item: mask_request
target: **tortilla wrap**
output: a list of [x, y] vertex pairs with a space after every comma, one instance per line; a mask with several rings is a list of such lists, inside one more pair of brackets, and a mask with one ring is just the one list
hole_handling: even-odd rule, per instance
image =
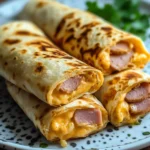
[[[94, 133], [103, 129], [106, 125], [108, 121], [108, 117], [107, 112], [105, 109], [97, 99], [93, 96], [88, 94], [83, 96], [79, 98], [74, 101], [62, 106], [56, 108], [52, 107], [45, 103], [41, 101], [36, 97], [29, 93], [22, 90], [16, 86], [7, 81], [7, 87], [9, 92], [18, 105], [19, 105], [24, 112], [34, 124], [41, 132], [46, 138], [47, 140], [52, 141], [60, 140], [62, 146], [66, 146], [66, 140], [74, 138], [79, 138], [88, 136], [90, 134]], [[75, 121], [75, 113], [76, 113], [81, 110], [96, 110], [100, 111], [100, 115], [98, 119], [101, 121], [97, 124], [87, 124], [85, 123], [81, 124], [77, 124]]]
[[90, 13], [69, 7], [52, 0], [30, 0], [25, 7], [22, 12], [20, 16], [24, 19], [28, 19], [32, 21], [37, 24], [40, 28], [44, 30], [47, 35], [60, 47], [65, 51], [71, 55], [85, 62], [90, 65], [95, 67], [100, 70], [106, 75], [110, 74], [114, 72], [120, 71], [131, 68], [143, 68], [150, 59], [150, 55], [145, 48], [143, 43], [141, 39], [133, 35], [118, 29], [101, 18]]
[[132, 124], [138, 122], [139, 119], [150, 111], [150, 75], [145, 73], [140, 70], [127, 70], [116, 74], [105, 77], [103, 86], [95, 93], [95, 95], [102, 103], [108, 112], [109, 116], [109, 119], [112, 124], [116, 126], [120, 126], [126, 124]]
[[103, 77], [102, 72], [78, 60], [57, 48], [54, 44], [47, 39], [41, 30], [31, 23], [23, 21], [17, 21], [10, 23], [6, 24], [0, 27], [0, 75], [4, 77], [7, 80], [26, 91], [33, 94], [45, 102], [53, 106], [58, 106], [69, 102], [81, 96], [86, 92], [93, 93], [99, 89], [103, 82]]

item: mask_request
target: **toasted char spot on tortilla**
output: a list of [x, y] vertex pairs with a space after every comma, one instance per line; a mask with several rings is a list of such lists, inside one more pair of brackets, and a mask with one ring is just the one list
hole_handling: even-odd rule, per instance
[[[81, 37], [77, 38], [77, 42], [80, 43], [81, 42], [83, 38], [80, 36]], [[77, 44], [76, 47], [79, 47], [81, 45]]]
[[98, 33], [96, 35], [98, 36], [102, 33]]
[[46, 87], [41, 85], [39, 82], [37, 85], [42, 92], [44, 92], [46, 89]]
[[28, 50], [24, 49], [20, 51], [22, 53], [20, 54], [25, 54], [27, 51]]
[[48, 3], [46, 2], [41, 2], [43, 1], [39, 2], [37, 5], [37, 8], [40, 8], [46, 5]]
[[102, 27], [101, 29], [107, 32], [112, 30], [112, 28], [110, 27]]
[[9, 51], [13, 51], [17, 48], [13, 48]]
[[17, 60], [17, 57], [14, 57], [13, 60]]
[[[71, 21], [69, 23], [68, 22], [66, 22], [66, 25], [67, 27], [71, 27], [72, 26], [72, 28], [69, 29], [70, 28], [66, 29], [67, 32], [71, 31], [72, 32], [76, 31], [74, 30], [75, 27], [79, 27], [81, 25], [81, 21], [80, 21], [81, 19], [79, 18], [74, 19]], [[70, 29], [72, 29], [70, 30]], [[68, 24], [67, 23], [68, 23]]]
[[41, 62], [38, 62], [36, 67], [35, 70], [36, 73], [41, 73], [44, 69], [44, 67]]
[[120, 76], [116, 77], [115, 76], [114, 80], [119, 81], [120, 80]]
[[18, 39], [6, 39], [4, 42], [4, 44], [10, 44], [8, 45], [16, 44], [22, 41]]
[[15, 79], [15, 73], [13, 73], [13, 79]]
[[90, 29], [88, 28], [84, 30], [80, 35], [80, 37], [85, 38], [88, 34], [88, 33], [92, 31], [91, 27]]
[[6, 62], [5, 61], [4, 66], [7, 66], [9, 64]]
[[115, 88], [113, 87], [111, 87], [108, 92], [109, 93], [105, 93], [103, 97], [103, 105], [106, 106], [104, 105], [108, 104], [109, 100], [112, 99], [113, 99], [117, 92]]
[[74, 50], [75, 48], [75, 46], [73, 46], [72, 45], [71, 50]]
[[81, 25], [80, 18], [76, 19], [71, 23], [74, 23], [75, 21], [76, 27], [79, 27]]
[[68, 14], [65, 16], [64, 17], [60, 22], [58, 25], [56, 29], [55, 35], [53, 36], [57, 37], [57, 36], [61, 30], [64, 26], [66, 22], [66, 20], [74, 17], [74, 13], [69, 13], [71, 14]]
[[37, 109], [40, 107], [40, 104], [37, 104], [37, 106], [36, 104], [34, 108]]
[[41, 51], [49, 51], [47, 50], [53, 48], [58, 49], [58, 48], [50, 43], [43, 41], [34, 41], [26, 43], [27, 46], [34, 45], [36, 45], [39, 49]]
[[42, 51], [47, 51], [48, 48], [51, 48], [49, 46], [41, 45], [40, 44], [39, 49]]
[[81, 27], [81, 29], [85, 28], [88, 29], [86, 28], [91, 29], [93, 27], [94, 27], [100, 24], [100, 22], [93, 22], [86, 24]]
[[34, 41], [26, 43], [28, 45], [40, 45], [52, 47], [57, 47], [46, 41], [38, 40], [36, 40], [38, 41]]
[[26, 90], [27, 89], [24, 83], [23, 86]]
[[62, 58], [67, 59], [73, 59], [73, 57], [69, 56], [65, 56]]
[[8, 28], [6, 25], [3, 29], [3, 31], [6, 31]]
[[[35, 118], [41, 121], [44, 116], [49, 112], [50, 108], [49, 107], [45, 109], [39, 117], [37, 117]], [[42, 121], [41, 124], [43, 124]]]
[[143, 77], [139, 74], [135, 72], [127, 72], [127, 73], [124, 77], [124, 79], [129, 80], [137, 78], [140, 78]]
[[56, 55], [56, 59], [58, 56], [63, 56], [61, 57], [65, 56], [69, 56], [67, 54], [62, 51], [56, 49], [55, 51], [52, 51], [52, 54]]
[[75, 39], [74, 35], [70, 35], [70, 36], [66, 38], [65, 42], [67, 43], [74, 39]]
[[34, 55], [35, 57], [40, 55], [40, 53], [39, 52], [35, 52]]
[[56, 59], [57, 57], [53, 55], [43, 55], [43, 58], [47, 58], [52, 59], [52, 58]]
[[71, 28], [66, 30], [69, 32], [75, 32], [75, 29], [73, 28]]
[[79, 67], [84, 65], [86, 65], [79, 62], [78, 63], [66, 62], [67, 65], [75, 67]]
[[30, 32], [23, 30], [22, 30], [15, 32], [15, 35], [26, 36], [40, 36], [40, 35]]
[[114, 79], [109, 81], [108, 83], [109, 85], [113, 85], [117, 83], [120, 79], [120, 77], [115, 77]]
[[[84, 55], [87, 53], [89, 53], [92, 57], [95, 56], [97, 57], [95, 58], [97, 58], [100, 51], [101, 51], [101, 46], [100, 48], [99, 43], [95, 44], [94, 48], [89, 49], [85, 50], [82, 48], [80, 50], [80, 54], [81, 54], [83, 59], [84, 59]], [[94, 63], [91, 59], [93, 65], [93, 63]]]

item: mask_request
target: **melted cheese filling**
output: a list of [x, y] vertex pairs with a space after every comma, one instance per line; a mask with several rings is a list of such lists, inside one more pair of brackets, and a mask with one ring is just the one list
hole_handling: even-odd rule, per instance
[[82, 95], [82, 94], [91, 90], [92, 88], [92, 92], [99, 84], [98, 82], [96, 85], [97, 79], [96, 74], [92, 73], [94, 74], [88, 75], [80, 75], [83, 76], [81, 81], [78, 87], [77, 88], [77, 89], [70, 93], [65, 92], [60, 90], [59, 87], [60, 85], [57, 86], [53, 92], [52, 97], [53, 95], [53, 105], [60, 105], [65, 104], [72, 100], [73, 98], [79, 96], [77, 95]]
[[148, 59], [146, 54], [142, 53], [137, 53], [135, 52], [132, 62], [136, 64], [139, 68], [143, 68], [147, 62], [147, 58]]
[[143, 115], [141, 114], [136, 114], [138, 115], [130, 113], [130, 103], [127, 103], [124, 99], [124, 98], [126, 94], [125, 94], [123, 95], [122, 95], [120, 99], [122, 100], [117, 104], [117, 105], [114, 111], [112, 116], [112, 120], [113, 124], [117, 125], [115, 126], [120, 126], [122, 124], [132, 124], [138, 121], [139, 117]]
[[[62, 114], [58, 115], [54, 117], [51, 123], [51, 132], [49, 132], [49, 136], [52, 136], [60, 139], [60, 143], [64, 148], [64, 145], [66, 145], [64, 141], [68, 140], [66, 139], [75, 138], [84, 137], [100, 128], [101, 127], [103, 127], [103, 120], [101, 124], [99, 124], [89, 125], [85, 124], [81, 126], [77, 125], [74, 120], [74, 114], [77, 108], [72, 109]], [[104, 115], [102, 112], [102, 117], [104, 120], [103, 115]], [[98, 109], [102, 110], [99, 108], [98, 108]], [[103, 111], [104, 110], [100, 111], [103, 112]], [[83, 109], [85, 109], [84, 107]]]

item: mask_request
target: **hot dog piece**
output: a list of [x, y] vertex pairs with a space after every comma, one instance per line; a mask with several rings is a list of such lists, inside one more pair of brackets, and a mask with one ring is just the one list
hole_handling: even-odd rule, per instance
[[143, 84], [139, 84], [141, 85], [137, 87], [132, 89], [130, 92], [128, 92], [125, 98], [126, 101], [131, 103], [140, 101], [146, 99], [144, 98], [148, 98], [150, 95], [150, 84], [148, 83], [141, 83]]
[[110, 55], [111, 67], [112, 68], [117, 71], [121, 71], [122, 70], [127, 66], [130, 61], [130, 59], [131, 59], [133, 55], [133, 51], [130, 51], [125, 54], [117, 55]]
[[129, 44], [125, 42], [120, 42], [118, 43], [112, 47], [111, 46], [110, 52], [113, 54], [124, 54], [128, 52], [129, 50], [130, 52]]
[[60, 86], [60, 90], [67, 93], [70, 93], [77, 89], [80, 84], [80, 83], [82, 79], [82, 77], [80, 76], [74, 76], [76, 77], [72, 77], [67, 80], [61, 84], [63, 85]]
[[148, 98], [140, 102], [135, 102], [137, 103], [130, 104], [130, 112], [133, 114], [145, 114], [150, 111], [150, 98]]
[[77, 125], [80, 125], [78, 126], [85, 124], [90, 125], [97, 124], [101, 124], [102, 120], [102, 118], [101, 111], [97, 109], [93, 108], [92, 109], [88, 108], [90, 109], [82, 109], [76, 110], [75, 114], [74, 115], [74, 119]]

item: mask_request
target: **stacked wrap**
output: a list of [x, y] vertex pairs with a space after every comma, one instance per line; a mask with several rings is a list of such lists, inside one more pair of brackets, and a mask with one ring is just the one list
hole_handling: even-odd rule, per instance
[[137, 122], [140, 117], [146, 114], [150, 111], [150, 75], [149, 75], [145, 73], [140, 70], [127, 70], [116, 74], [105, 77], [105, 80], [103, 85], [100, 89], [100, 90], [95, 93], [96, 97], [100, 99], [102, 103], [108, 112], [109, 116], [109, 119], [112, 124], [116, 126], [120, 126], [126, 124], [132, 124]]
[[[8, 82], [7, 83], [7, 87], [9, 92], [18, 105], [20, 106], [25, 113], [32, 121], [36, 127], [40, 129], [41, 132], [47, 139], [48, 140], [52, 141], [61, 139], [60, 140], [62, 146], [66, 146], [65, 140], [72, 138], [79, 138], [87, 136], [92, 133], [96, 132], [103, 129], [106, 125], [108, 121], [108, 117], [106, 111], [101, 104], [94, 96], [90, 95], [85, 95], [77, 99], [70, 103], [63, 106], [57, 108], [51, 107], [34, 96], [20, 89], [14, 85]], [[75, 113], [76, 113], [80, 110], [89, 110], [89, 109], [93, 110], [94, 109], [101, 111], [100, 116], [100, 124], [96, 125], [91, 125], [86, 123], [78, 125], [75, 121]]]
[[[108, 121], [108, 116], [107, 112], [100, 102], [93, 96], [89, 94], [97, 91], [103, 83], [103, 76], [101, 71], [87, 65], [62, 51], [46, 38], [42, 31], [30, 22], [22, 21], [9, 23], [0, 27], [0, 74], [6, 79], [8, 91], [21, 108], [34, 124], [48, 140], [53, 141], [60, 140], [62, 146], [66, 146], [66, 140], [73, 138], [79, 138], [84, 137], [103, 129], [106, 125]], [[56, 108], [52, 106], [58, 106]]]
[[99, 69], [106, 75], [110, 74], [113, 72], [119, 71], [130, 68], [143, 68], [146, 63], [150, 60], [150, 55], [146, 50], [143, 43], [139, 38], [135, 36], [120, 30], [116, 28], [99, 17], [97, 17], [87, 12], [81, 11], [76, 9], [70, 8], [57, 2], [48, 0], [30, 0], [25, 7], [21, 15], [21, 18], [30, 20], [36, 23], [40, 28], [44, 30], [47, 35], [59, 46], [64, 50], [73, 56]]
[[103, 76], [101, 72], [70, 56], [64, 52], [60, 50], [52, 43], [45, 37], [41, 30], [32, 24], [28, 22], [21, 22], [17, 22], [9, 23], [0, 27], [0, 74], [6, 79], [17, 86], [28, 92], [32, 93], [40, 99], [49, 104], [53, 106], [58, 106], [69, 102], [81, 96], [86, 92], [93, 93], [99, 89], [103, 82]]

